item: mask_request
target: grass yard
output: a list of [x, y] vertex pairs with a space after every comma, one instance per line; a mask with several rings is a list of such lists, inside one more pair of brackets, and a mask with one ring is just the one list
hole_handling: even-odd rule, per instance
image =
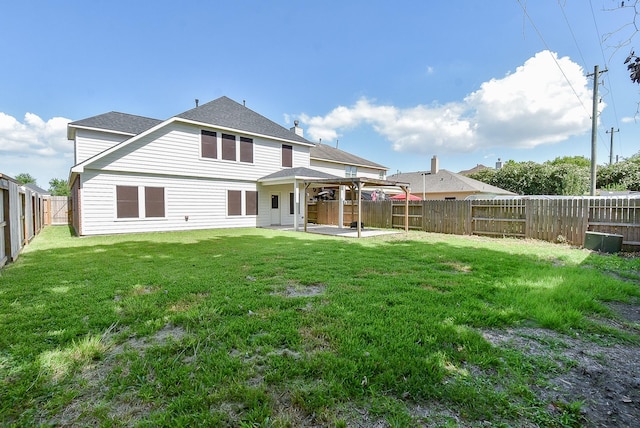
[[[640, 258], [602, 255], [549, 243], [412, 233], [357, 240], [263, 229], [239, 229], [79, 238], [71, 237], [66, 227], [48, 227], [27, 247], [17, 262], [0, 270], [0, 425], [125, 426], [193, 426], [290, 427], [305, 426], [580, 426], [591, 423], [588, 397], [562, 395], [555, 380], [569, 374], [580, 362], [562, 355], [571, 341], [579, 339], [586, 349], [599, 349], [603, 365], [610, 350], [631, 349], [637, 357], [640, 323], [620, 317], [613, 308], [635, 307], [640, 299]], [[501, 344], [490, 339], [514, 331], [529, 332], [527, 346], [544, 348], [544, 352], [529, 352], [510, 339]], [[624, 392], [631, 416], [638, 415], [638, 396]], [[550, 332], [543, 337], [530, 332]]]

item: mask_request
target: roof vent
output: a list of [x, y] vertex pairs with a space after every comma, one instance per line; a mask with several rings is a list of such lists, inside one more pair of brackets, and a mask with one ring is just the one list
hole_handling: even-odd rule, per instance
[[195, 99], [195, 103], [196, 109], [199, 105], [199, 99]]

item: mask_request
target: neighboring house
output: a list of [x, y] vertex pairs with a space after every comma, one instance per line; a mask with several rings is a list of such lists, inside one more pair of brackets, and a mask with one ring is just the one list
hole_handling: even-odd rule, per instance
[[406, 182], [410, 183], [410, 193], [424, 200], [437, 200], [441, 199], [452, 200], [462, 200], [472, 195], [484, 195], [488, 196], [499, 195], [515, 195], [515, 193], [472, 179], [463, 175], [451, 172], [443, 169], [439, 169], [439, 160], [435, 155], [431, 161], [431, 170], [415, 172], [394, 174], [388, 177], [389, 180]]
[[[459, 171], [458, 174], [462, 175], [467, 176], [477, 173], [486, 169], [493, 169], [493, 168], [486, 166], [482, 164], [477, 164], [476, 166], [470, 169], [466, 170]], [[501, 169], [503, 165], [503, 163], [499, 157], [498, 159], [495, 166], [495, 170]]]
[[343, 178], [355, 173], [360, 177], [380, 177], [386, 175], [385, 167], [328, 146], [317, 145], [305, 139], [298, 125], [289, 130], [226, 97], [221, 97], [163, 121], [129, 114], [112, 112], [73, 122], [68, 125], [68, 138], [74, 141], [75, 165], [71, 168], [69, 182], [72, 190], [73, 212], [73, 227], [78, 235], [87, 235], [232, 227], [261, 227], [273, 225], [299, 225], [303, 220], [305, 200], [314, 198], [313, 189], [305, 189], [304, 181]]

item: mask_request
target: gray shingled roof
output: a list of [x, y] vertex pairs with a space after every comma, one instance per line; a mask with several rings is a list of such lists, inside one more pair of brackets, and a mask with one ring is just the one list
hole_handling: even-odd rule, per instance
[[162, 122], [161, 120], [112, 111], [107, 113], [69, 123], [69, 127], [82, 127], [102, 129], [135, 135], [145, 131], [157, 125]]
[[[294, 132], [274, 122], [225, 96], [184, 112], [174, 117], [189, 120], [213, 126], [217, 126], [280, 139], [311, 145], [310, 154], [311, 158], [315, 159], [387, 170], [384, 166], [328, 145], [316, 144], [298, 135]], [[72, 122], [68, 125], [68, 138], [73, 140], [76, 127], [83, 127], [108, 130], [133, 135], [139, 134], [163, 122], [162, 120], [112, 111], [107, 113]]]
[[416, 194], [424, 193], [472, 192], [490, 194], [494, 194], [513, 195], [514, 193], [508, 191], [470, 178], [465, 176], [441, 169], [435, 175], [427, 171], [423, 172], [398, 173], [388, 177], [389, 180], [396, 180], [410, 183], [411, 193]]
[[310, 156], [312, 159], [325, 160], [337, 162], [352, 165], [357, 165], [383, 169], [387, 169], [386, 167], [368, 160], [344, 151], [324, 144], [317, 144], [310, 149]]
[[225, 96], [224, 96], [210, 102], [177, 115], [176, 117], [190, 120], [215, 126], [234, 129], [243, 131], [297, 142], [305, 144], [314, 144], [304, 138], [246, 107], [236, 102]]
[[326, 173], [308, 168], [304, 167], [298, 167], [292, 168], [283, 169], [274, 173], [270, 174], [259, 179], [258, 181], [272, 180], [279, 179], [292, 179], [296, 177], [300, 177], [316, 179], [338, 179], [339, 177]]

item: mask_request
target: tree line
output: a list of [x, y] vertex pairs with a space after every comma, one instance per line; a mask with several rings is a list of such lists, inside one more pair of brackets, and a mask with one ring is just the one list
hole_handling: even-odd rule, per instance
[[[469, 175], [469, 177], [500, 188], [522, 195], [562, 195], [569, 196], [588, 195], [590, 187], [590, 160], [581, 156], [559, 157], [541, 164], [530, 161], [524, 162], [516, 162], [511, 160], [505, 163], [501, 169], [488, 168]], [[633, 156], [611, 165], [602, 165], [597, 168], [596, 186], [598, 190], [617, 191], [640, 191], [640, 152]]]

